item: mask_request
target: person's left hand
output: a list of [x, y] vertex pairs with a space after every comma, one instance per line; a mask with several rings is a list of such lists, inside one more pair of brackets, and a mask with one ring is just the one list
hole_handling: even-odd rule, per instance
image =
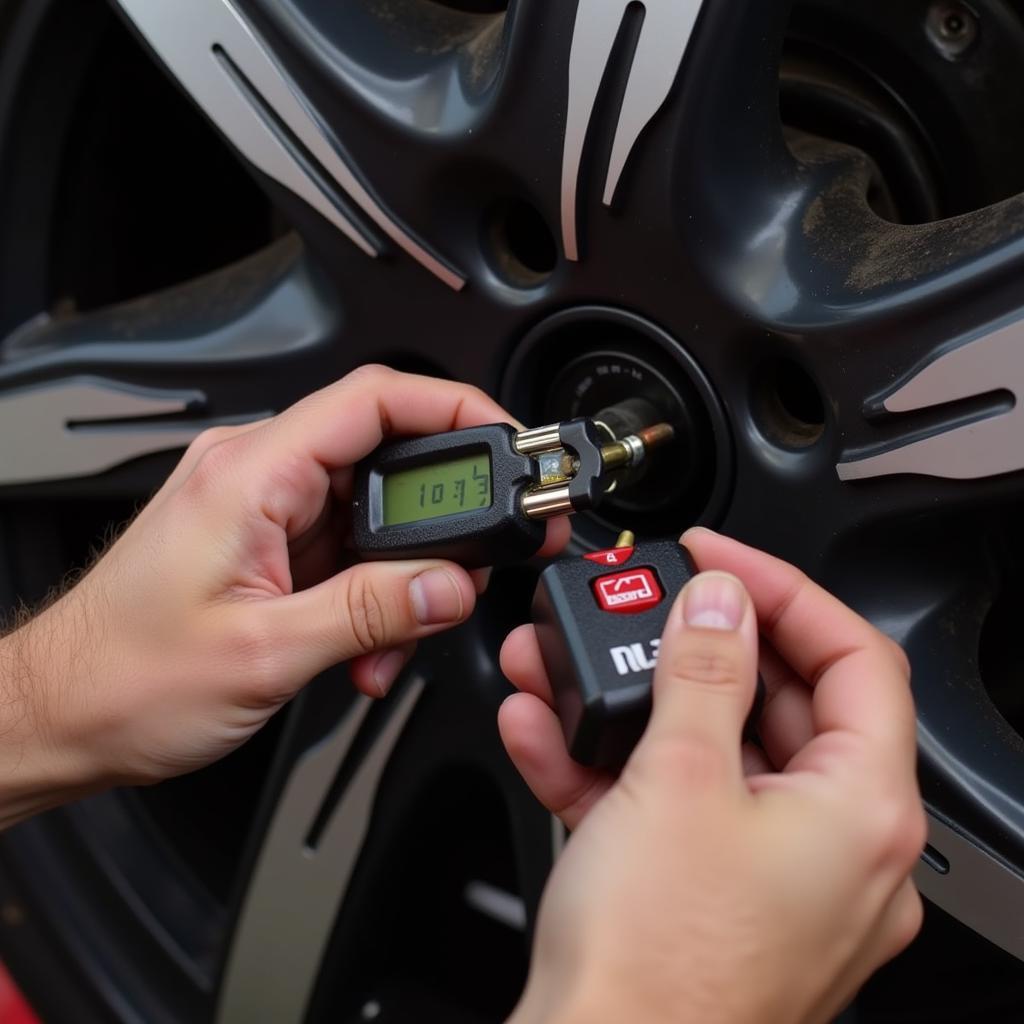
[[[317, 673], [347, 660], [357, 687], [375, 697], [387, 692], [418, 640], [467, 619], [475, 605], [474, 579], [458, 565], [439, 561], [365, 563], [339, 572], [354, 465], [391, 434], [422, 435], [510, 419], [503, 409], [474, 387], [366, 366], [259, 425], [212, 429], [198, 438], [152, 501], [78, 585], [0, 643], [0, 680], [8, 708], [17, 704], [17, 715], [0, 746], [0, 769], [10, 760], [42, 790], [118, 782], [145, 783], [201, 767], [240, 745]], [[557, 550], [569, 537], [565, 520], [550, 527], [547, 553]]]

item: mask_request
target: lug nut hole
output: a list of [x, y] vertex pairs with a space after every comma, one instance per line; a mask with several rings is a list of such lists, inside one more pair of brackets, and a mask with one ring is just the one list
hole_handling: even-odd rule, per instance
[[755, 391], [754, 409], [759, 425], [769, 439], [787, 448], [805, 448], [817, 442], [824, 432], [825, 410], [820, 391], [810, 375], [795, 360], [779, 359], [767, 366]]
[[956, 60], [965, 54], [975, 42], [978, 34], [978, 20], [973, 10], [964, 3], [956, 2], [941, 2], [933, 5], [926, 15], [925, 32], [934, 49], [944, 58], [951, 61]]
[[529, 288], [537, 287], [549, 278], [557, 265], [558, 249], [553, 233], [538, 210], [528, 202], [518, 198], [503, 201], [494, 208], [489, 218], [486, 232], [490, 257], [495, 270], [505, 279], [516, 287]]

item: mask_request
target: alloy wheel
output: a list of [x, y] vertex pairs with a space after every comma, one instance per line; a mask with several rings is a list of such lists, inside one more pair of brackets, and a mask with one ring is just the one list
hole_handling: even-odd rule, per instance
[[[939, 914], [933, 928], [989, 966], [988, 1007], [1009, 1007], [1024, 951], [1024, 744], [1015, 642], [1024, 549], [1016, 525], [1024, 457], [1018, 412], [1024, 168], [1017, 83], [1024, 27], [1011, 3], [850, 5], [834, 0], [641, 0], [362, 0], [329, 6], [309, 0], [84, 0], [77, 4], [0, 2], [0, 493], [6, 602], [37, 599], [165, 477], [179, 449], [206, 426], [256, 419], [369, 360], [455, 377], [484, 386], [533, 423], [638, 398], [688, 426], [672, 466], [577, 525], [577, 547], [602, 545], [622, 524], [655, 536], [704, 522], [794, 561], [906, 645], [913, 661], [930, 842], [916, 877], [926, 897], [996, 946], [975, 945]], [[499, 1020], [523, 983], [532, 914], [561, 835], [517, 780], [498, 745], [493, 712], [508, 689], [495, 664], [500, 639], [527, 614], [535, 566], [502, 572], [472, 624], [425, 645], [393, 697], [376, 706], [350, 695], [341, 670], [319, 679], [246, 750], [204, 773], [147, 791], [109, 794], [20, 827], [0, 842], [0, 938], [16, 972], [52, 1020]], [[922, 999], [904, 1007], [883, 982], [863, 999], [865, 1019], [941, 1019]], [[967, 1007], [941, 1000], [943, 1019], [979, 1019], [977, 988]], [[44, 966], [68, 981], [60, 991], [45, 983]]]

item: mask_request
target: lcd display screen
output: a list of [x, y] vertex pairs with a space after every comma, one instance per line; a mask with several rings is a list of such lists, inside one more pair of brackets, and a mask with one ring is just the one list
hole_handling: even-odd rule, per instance
[[490, 458], [485, 453], [451, 461], [442, 462], [385, 475], [382, 481], [383, 526], [403, 525], [450, 515], [489, 508], [493, 502]]

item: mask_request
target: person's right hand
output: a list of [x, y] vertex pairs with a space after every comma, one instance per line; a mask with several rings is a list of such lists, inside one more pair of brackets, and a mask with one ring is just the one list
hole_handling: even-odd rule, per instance
[[[908, 945], [920, 927], [922, 908], [909, 874], [925, 842], [925, 820], [915, 778], [915, 726], [907, 660], [898, 646], [791, 566], [702, 529], [683, 537], [703, 572], [681, 592], [662, 638], [650, 725], [618, 780], [575, 764], [567, 753], [532, 626], [510, 635], [502, 654], [503, 669], [521, 691], [503, 704], [499, 721], [506, 748], [538, 798], [574, 830], [542, 902], [530, 980], [514, 1022], [699, 1022], [703, 1024], [802, 1024], [830, 1021], [875, 969]], [[760, 662], [769, 693], [760, 728], [766, 755], [739, 742], [752, 699], [758, 663], [758, 621], [766, 647]]]
[[[418, 436], [509, 420], [508, 414], [481, 391], [466, 385], [366, 365], [261, 424], [216, 428], [198, 437], [156, 495], [77, 585], [0, 641], [0, 827], [81, 793], [116, 784], [146, 784], [200, 768], [241, 746], [318, 673], [346, 661], [354, 684], [370, 696], [382, 696], [400, 674], [417, 641], [464, 622], [475, 608], [475, 581], [457, 563], [436, 559], [352, 563], [343, 541], [350, 526], [350, 501], [356, 464], [390, 436]], [[549, 522], [545, 551], [551, 555], [568, 540], [569, 524], [563, 519]]]

